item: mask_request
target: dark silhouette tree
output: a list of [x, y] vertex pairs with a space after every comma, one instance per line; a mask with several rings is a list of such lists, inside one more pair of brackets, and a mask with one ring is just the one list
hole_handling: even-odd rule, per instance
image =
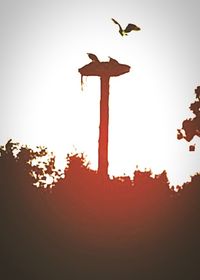
[[[41, 146], [34, 150], [25, 145], [21, 145], [12, 141], [11, 138], [5, 145], [0, 147], [0, 183], [3, 185], [11, 185], [12, 187], [15, 185], [30, 185], [40, 187], [52, 187], [59, 178], [60, 172], [56, 169], [55, 164], [55, 157], [52, 153], [50, 154], [48, 153], [47, 148]], [[50, 178], [51, 176], [51, 180], [47, 180]]]
[[195, 101], [192, 103], [191, 104], [189, 108], [193, 113], [194, 114], [194, 118], [190, 118], [183, 121], [182, 124], [182, 128], [177, 130], [178, 132], [177, 137], [179, 140], [184, 138], [186, 140], [189, 142], [193, 139], [194, 136], [196, 136], [200, 137], [200, 86], [198, 86], [195, 90]]
[[83, 178], [86, 177], [89, 172], [89, 162], [87, 162], [85, 155], [82, 153], [75, 153], [73, 154], [67, 154], [66, 161], [66, 167], [64, 171], [65, 178], [66, 182], [74, 183], [77, 182], [82, 182]]
[[170, 189], [166, 171], [154, 176], [151, 170], [145, 169], [144, 171], [136, 170], [133, 179], [126, 176], [117, 177], [107, 181], [106, 187], [96, 187], [101, 178], [98, 173], [91, 170], [84, 154], [68, 154], [64, 176], [59, 180], [55, 179], [53, 188], [48, 187], [50, 183], [45, 183], [49, 176], [56, 176], [55, 163], [55, 157], [44, 147], [39, 147], [35, 150], [9, 140], [7, 144], [0, 148], [0, 210], [1, 229], [0, 233], [1, 259], [1, 273], [4, 279], [21, 279], [22, 274], [26, 278], [31, 275], [35, 279], [43, 278], [48, 279], [94, 279], [105, 278], [106, 274], [111, 279], [149, 279], [149, 270], [153, 279], [173, 279], [175, 274], [182, 279], [186, 276], [193, 279], [198, 276], [199, 270], [198, 260], [200, 255], [199, 246], [199, 188], [200, 180], [199, 173], [191, 177], [191, 182], [186, 183], [176, 192]]

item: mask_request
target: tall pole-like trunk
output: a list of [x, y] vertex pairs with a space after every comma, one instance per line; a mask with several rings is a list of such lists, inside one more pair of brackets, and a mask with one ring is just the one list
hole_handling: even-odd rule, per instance
[[98, 173], [100, 177], [104, 180], [108, 179], [108, 134], [109, 128], [108, 130], [109, 124], [109, 81], [110, 77], [116, 77], [124, 74], [130, 72], [130, 66], [123, 64], [118, 63], [116, 60], [113, 59], [108, 62], [93, 61], [79, 69], [81, 76], [96, 76], [100, 77], [101, 81], [101, 87], [100, 110], [100, 117], [99, 134], [98, 157]]
[[100, 117], [99, 134], [99, 138], [98, 157], [98, 172], [100, 176], [104, 179], [108, 179], [108, 135], [109, 115], [109, 78], [111, 77], [104, 75], [106, 76], [101, 76], [101, 87], [100, 108]]

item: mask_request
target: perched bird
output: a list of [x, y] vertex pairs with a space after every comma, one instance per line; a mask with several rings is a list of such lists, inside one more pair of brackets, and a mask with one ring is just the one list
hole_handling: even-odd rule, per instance
[[115, 64], [113, 63], [118, 64], [119, 64], [119, 62], [111, 57], [109, 55], [109, 60], [110, 58], [109, 62]]
[[130, 23], [127, 25], [125, 29], [122, 29], [121, 25], [114, 19], [112, 17], [112, 21], [119, 26], [119, 32], [121, 36], [128, 35], [127, 33], [128, 33], [132, 31], [137, 31], [141, 30], [139, 27], [134, 24]]
[[93, 61], [91, 62], [100, 62], [96, 55], [95, 55], [91, 53], [87, 53], [88, 57]]

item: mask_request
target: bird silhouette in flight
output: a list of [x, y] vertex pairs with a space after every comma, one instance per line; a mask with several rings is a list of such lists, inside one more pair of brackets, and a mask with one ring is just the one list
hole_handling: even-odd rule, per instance
[[124, 30], [119, 23], [114, 19], [112, 18], [111, 20], [116, 24], [119, 26], [119, 32], [121, 36], [129, 35], [127, 33], [131, 32], [132, 31], [137, 31], [141, 30], [140, 27], [136, 26], [135, 24], [129, 23]]
[[87, 53], [88, 57], [93, 61], [91, 62], [100, 62], [96, 55], [95, 55], [91, 53]]

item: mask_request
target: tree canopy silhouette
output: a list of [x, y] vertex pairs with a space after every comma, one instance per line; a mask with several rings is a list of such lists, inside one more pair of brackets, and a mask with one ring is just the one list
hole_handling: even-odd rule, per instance
[[[186, 276], [193, 279], [199, 276], [199, 269], [198, 260], [200, 256], [199, 245], [199, 224], [200, 187], [200, 174], [191, 177], [191, 182], [185, 183], [176, 191], [170, 188], [166, 171], [156, 175], [150, 170], [135, 170], [132, 178], [125, 176], [115, 177], [103, 183], [97, 171], [92, 171], [83, 153], [67, 154], [66, 165], [63, 176], [58, 177], [59, 173], [55, 168], [55, 157], [44, 147], [39, 147], [35, 150], [10, 140], [0, 148], [0, 201], [1, 209], [0, 213], [1, 225], [0, 237], [1, 255], [1, 274], [4, 279], [30, 279], [30, 274], [33, 279], [99, 279], [107, 279], [123, 279], [127, 280], [138, 279], [149, 279], [149, 272], [154, 279], [173, 279], [176, 274], [182, 279]], [[52, 175], [53, 187], [46, 179]]]
[[25, 145], [21, 145], [12, 141], [11, 138], [5, 145], [0, 147], [0, 181], [2, 185], [7, 185], [11, 184], [18, 185], [34, 185], [38, 187], [47, 187], [55, 185], [56, 180], [59, 178], [60, 174], [59, 170], [56, 169], [55, 164], [55, 157], [52, 152], [49, 154], [46, 147], [39, 146], [34, 150]]
[[179, 140], [184, 138], [185, 139], [189, 142], [193, 139], [194, 136], [196, 136], [200, 137], [200, 86], [198, 86], [195, 90], [195, 101], [192, 103], [191, 103], [189, 108], [192, 112], [194, 114], [194, 118], [190, 118], [183, 121], [182, 124], [182, 128], [177, 130], [178, 132], [177, 137]]

